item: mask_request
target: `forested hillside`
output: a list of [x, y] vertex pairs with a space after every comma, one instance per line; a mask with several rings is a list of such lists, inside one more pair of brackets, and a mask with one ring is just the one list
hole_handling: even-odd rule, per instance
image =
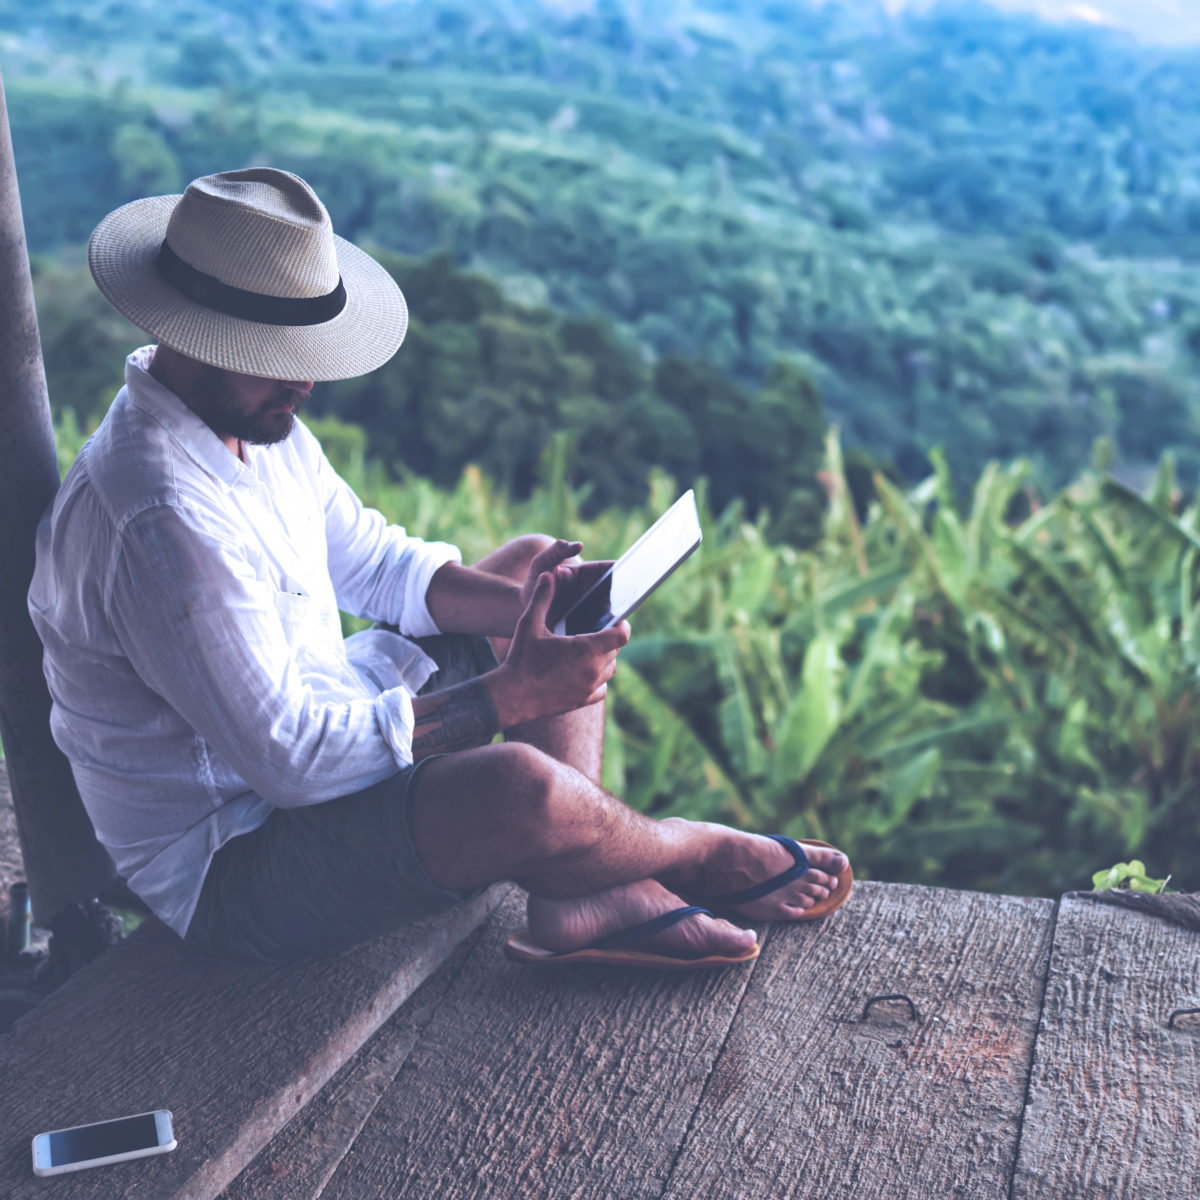
[[619, 552], [683, 484], [697, 484], [706, 521], [703, 550], [641, 611], [611, 692], [605, 782], [641, 808], [837, 840], [865, 876], [1053, 894], [1140, 852], [1152, 874], [1194, 876], [1200, 593], [1200, 282], [1200, 53], [1157, 49], [964, 4], [893, 20], [872, 0], [809, 6], [801, 0], [608, 0], [550, 8], [536, 0], [173, 0], [0, 0], [0, 46], [63, 465], [120, 384], [122, 354], [142, 340], [91, 288], [81, 249], [94, 224], [115, 205], [213, 171], [262, 161], [301, 172], [326, 199], [338, 230], [373, 249], [407, 291], [413, 320], [401, 354], [374, 375], [317, 389], [312, 421], [333, 459], [366, 499], [419, 533], [461, 542], [469, 558], [519, 530], [580, 534], [592, 556]]
[[1199, 426], [1194, 368], [1200, 353], [1200, 237], [1199, 54], [1141, 48], [1101, 32], [1059, 29], [978, 6], [894, 21], [870, 5], [734, 2], [601, 3], [565, 14], [530, 0], [437, 0], [408, 4], [180, 0], [172, 4], [3, 0], [1, 48], [31, 243], [42, 252], [80, 243], [107, 209], [146, 192], [171, 191], [196, 174], [258, 160], [291, 167], [313, 180], [345, 235], [411, 256], [440, 249], [498, 281], [511, 301], [611, 319], [635, 356], [706, 358], [752, 395], [782, 358], [807, 374], [845, 437], [918, 479], [934, 446], [945, 446], [955, 476], [966, 485], [991, 457], [1029, 456], [1043, 489], [1063, 484], [1087, 462], [1096, 437], [1112, 437], [1118, 469], [1146, 475], [1164, 447], [1175, 447], [1183, 483], [1195, 483]]

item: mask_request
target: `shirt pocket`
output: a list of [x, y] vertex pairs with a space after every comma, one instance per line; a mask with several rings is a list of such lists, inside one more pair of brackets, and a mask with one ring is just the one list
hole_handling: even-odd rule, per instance
[[295, 647], [302, 641], [305, 629], [310, 625], [313, 619], [315, 608], [312, 598], [298, 591], [282, 590], [275, 593], [276, 607], [288, 644]]
[[308, 594], [290, 576], [284, 575], [284, 588], [276, 592], [276, 605], [286, 641], [297, 664], [307, 676], [323, 676], [342, 679], [347, 669], [341, 627], [336, 607], [324, 602], [322, 597]]

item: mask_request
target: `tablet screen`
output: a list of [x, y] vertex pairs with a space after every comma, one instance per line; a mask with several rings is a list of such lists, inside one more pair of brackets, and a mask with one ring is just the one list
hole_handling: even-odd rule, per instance
[[566, 614], [564, 632], [568, 634], [590, 633], [605, 628], [626, 616], [660, 584], [700, 544], [701, 534], [693, 494], [689, 489], [616, 563], [611, 570]]

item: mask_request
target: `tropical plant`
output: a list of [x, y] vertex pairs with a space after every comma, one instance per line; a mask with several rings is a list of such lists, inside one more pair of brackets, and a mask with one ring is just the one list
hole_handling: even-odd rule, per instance
[[[1200, 826], [1191, 794], [1200, 766], [1195, 720], [1197, 693], [1194, 509], [1174, 514], [1169, 462], [1147, 498], [1093, 474], [1043, 505], [1030, 491], [1026, 466], [989, 467], [961, 512], [945, 466], [907, 493], [876, 476], [877, 500], [860, 523], [846, 485], [837, 434], [830, 434], [822, 477], [828, 493], [824, 539], [808, 552], [768, 540], [766, 514], [750, 523], [737, 503], [715, 514], [700, 489], [705, 540], [698, 554], [640, 609], [612, 687], [604, 782], [645, 812], [718, 820], [837, 842], [875, 877], [1033, 893], [1055, 893], [1089, 879], [1096, 863], [1140, 854], [1166, 872], [1178, 872], [1200, 849]], [[425, 535], [459, 540], [470, 559], [517, 532], [532, 529], [581, 537], [594, 556], [618, 554], [674, 496], [670, 478], [655, 475], [647, 508], [580, 518], [578, 496], [566, 485], [568, 444], [560, 438], [545, 463], [545, 482], [523, 503], [508, 501], [478, 470], [468, 470], [450, 494], [414, 477], [398, 485], [358, 456], [343, 466], [368, 498]]]

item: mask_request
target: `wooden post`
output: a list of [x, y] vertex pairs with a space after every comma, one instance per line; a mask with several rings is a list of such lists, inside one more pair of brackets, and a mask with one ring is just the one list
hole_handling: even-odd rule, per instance
[[59, 477], [3, 83], [0, 74], [0, 728], [16, 814], [22, 852], [36, 920], [44, 924], [69, 904], [93, 898], [116, 878], [112, 861], [97, 841], [76, 790], [69, 764], [52, 740], [49, 725], [50, 700], [42, 671], [42, 648], [28, 614], [26, 599], [33, 568], [36, 525], [58, 489]]

